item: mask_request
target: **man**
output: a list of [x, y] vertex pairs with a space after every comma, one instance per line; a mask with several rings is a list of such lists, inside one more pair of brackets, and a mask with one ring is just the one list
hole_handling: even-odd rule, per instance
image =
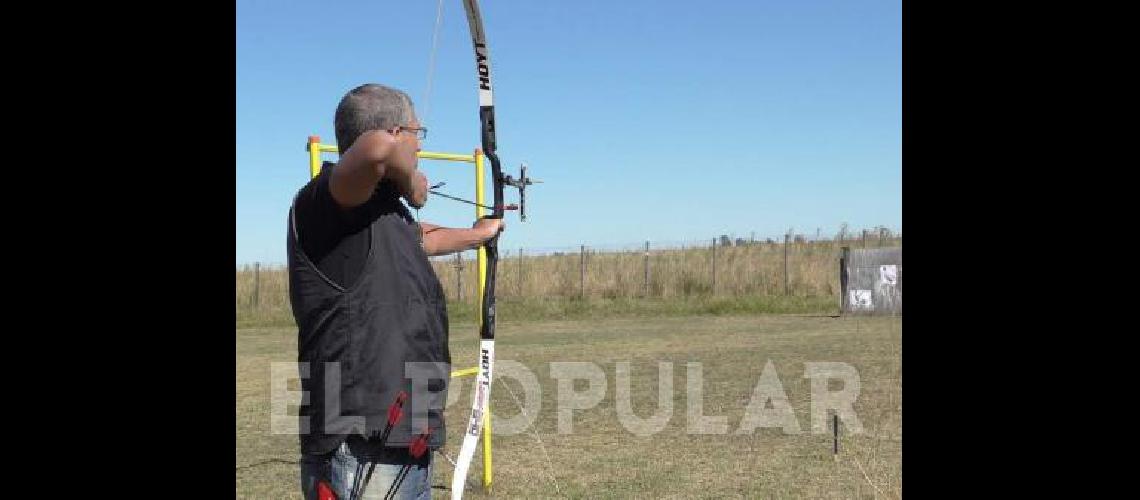
[[315, 499], [335, 494], [335, 498], [382, 498], [394, 488], [394, 498], [430, 498], [431, 451], [443, 446], [445, 434], [442, 414], [450, 371], [445, 295], [427, 257], [476, 248], [503, 230], [502, 219], [482, 219], [469, 228], [446, 228], [416, 222], [400, 199], [419, 209], [426, 203], [427, 179], [417, 168], [420, 140], [426, 136], [407, 94], [385, 86], [367, 83], [350, 91], [339, 103], [335, 117], [335, 130], [340, 157], [335, 164], [325, 163], [320, 174], [298, 191], [289, 214], [288, 253], [290, 299], [298, 330], [298, 349], [304, 402], [300, 410], [301, 475], [304, 498]]

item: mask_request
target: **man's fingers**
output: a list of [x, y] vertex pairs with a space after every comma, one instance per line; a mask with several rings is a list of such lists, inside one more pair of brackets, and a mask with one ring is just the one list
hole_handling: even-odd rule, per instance
[[487, 240], [501, 233], [505, 227], [505, 222], [501, 219], [484, 218], [476, 221], [473, 227], [485, 232]]

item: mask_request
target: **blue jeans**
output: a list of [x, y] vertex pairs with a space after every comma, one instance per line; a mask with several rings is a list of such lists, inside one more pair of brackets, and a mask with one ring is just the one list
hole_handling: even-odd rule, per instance
[[318, 483], [323, 481], [332, 489], [338, 500], [349, 500], [354, 482], [363, 483], [370, 463], [375, 463], [375, 467], [359, 498], [371, 500], [383, 500], [402, 472], [407, 471], [397, 490], [388, 498], [404, 500], [427, 500], [431, 498], [431, 450], [420, 460], [413, 460], [405, 449], [366, 450], [360, 441], [352, 441], [353, 447], [346, 441], [330, 454], [317, 456], [302, 456], [300, 465], [303, 496], [307, 500], [318, 500]]

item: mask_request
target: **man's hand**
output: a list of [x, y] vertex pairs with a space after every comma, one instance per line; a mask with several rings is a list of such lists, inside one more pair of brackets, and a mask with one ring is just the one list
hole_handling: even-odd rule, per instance
[[413, 176], [411, 190], [405, 191], [403, 195], [406, 201], [413, 207], [417, 209], [421, 208], [426, 204], [428, 191], [428, 181], [426, 177], [422, 172], [417, 170]]
[[362, 204], [372, 196], [377, 183], [384, 179], [390, 179], [405, 194], [414, 192], [414, 176], [416, 172], [418, 143], [415, 139], [402, 139], [397, 130], [371, 130], [359, 136], [340, 158], [330, 180], [330, 189], [333, 197], [342, 208], [354, 207]]
[[503, 219], [479, 219], [473, 224], [472, 229], [475, 230], [482, 240], [483, 241], [489, 240], [497, 235], [505, 229], [505, 224]]
[[391, 162], [394, 153], [397, 147], [397, 137], [385, 130], [370, 130], [361, 134], [345, 152], [342, 158], [347, 159], [370, 166], [377, 175], [383, 175], [384, 171], [381, 167]]
[[[409, 203], [418, 208], [426, 202], [426, 188], [422, 197], [416, 198], [417, 171], [419, 143], [412, 135], [402, 135], [398, 128], [387, 131], [378, 131], [388, 135], [392, 141], [383, 171], [379, 171], [383, 179], [388, 179], [394, 182], [401, 193]], [[390, 139], [384, 138], [385, 143]]]

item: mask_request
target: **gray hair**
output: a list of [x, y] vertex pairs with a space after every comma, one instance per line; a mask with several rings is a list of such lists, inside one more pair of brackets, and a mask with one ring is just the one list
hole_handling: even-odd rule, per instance
[[342, 155], [361, 135], [370, 130], [385, 130], [392, 127], [408, 125], [413, 117], [413, 105], [410, 97], [402, 91], [378, 84], [364, 84], [353, 89], [344, 96], [337, 107], [335, 115], [335, 132], [339, 151]]

